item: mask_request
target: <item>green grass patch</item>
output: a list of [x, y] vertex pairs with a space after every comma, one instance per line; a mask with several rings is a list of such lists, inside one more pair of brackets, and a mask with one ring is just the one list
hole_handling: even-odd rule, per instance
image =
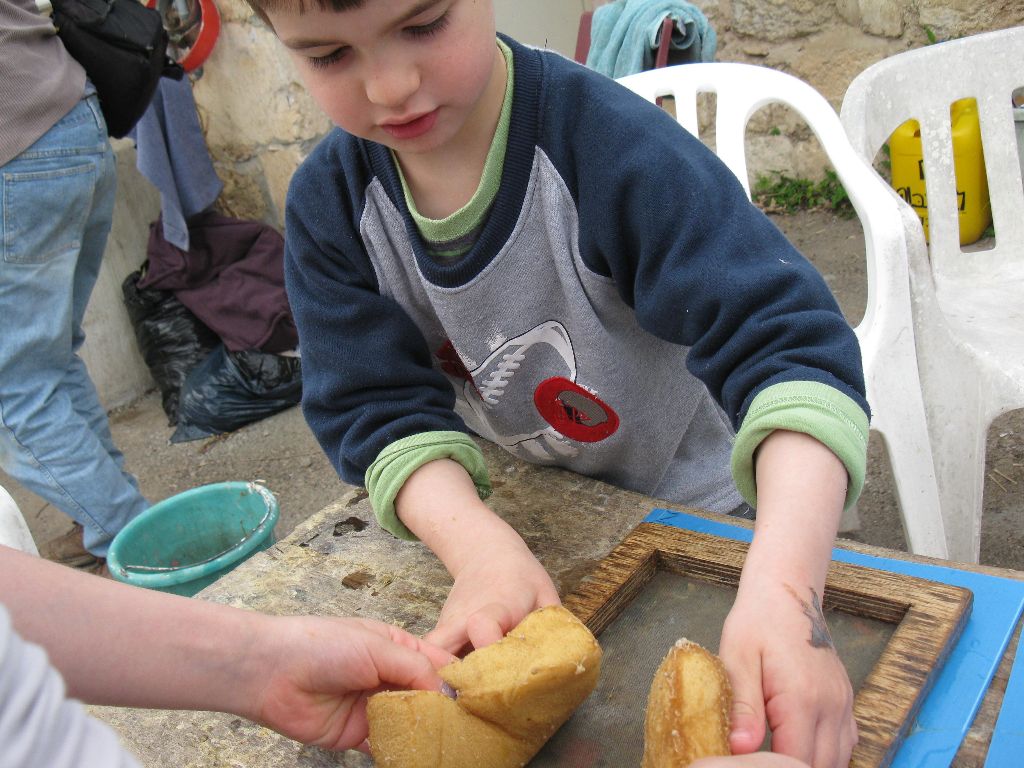
[[847, 218], [853, 217], [855, 212], [847, 194], [834, 171], [826, 170], [824, 178], [818, 181], [802, 178], [795, 178], [775, 170], [767, 175], [761, 175], [756, 179], [752, 194], [755, 203], [768, 213], [792, 213], [804, 210], [825, 210]]

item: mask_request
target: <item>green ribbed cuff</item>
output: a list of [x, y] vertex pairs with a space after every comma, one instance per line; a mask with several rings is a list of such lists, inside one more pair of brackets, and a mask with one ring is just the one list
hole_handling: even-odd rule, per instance
[[753, 400], [736, 438], [732, 453], [732, 472], [736, 486], [747, 502], [756, 508], [756, 486], [753, 456], [758, 446], [772, 431], [780, 429], [808, 434], [827, 446], [844, 464], [849, 476], [849, 485], [844, 508], [849, 509], [857, 500], [863, 487], [866, 469], [868, 433], [868, 417], [857, 403], [833, 387], [817, 382], [800, 381], [773, 385], [760, 392]]
[[417, 538], [398, 518], [394, 506], [395, 499], [408, 477], [417, 469], [428, 462], [440, 459], [452, 459], [462, 465], [470, 475], [482, 500], [491, 494], [489, 475], [482, 453], [474, 441], [466, 433], [451, 431], [434, 431], [410, 436], [397, 441], [384, 449], [366, 471], [365, 484], [372, 507], [381, 527], [400, 539], [413, 540]]

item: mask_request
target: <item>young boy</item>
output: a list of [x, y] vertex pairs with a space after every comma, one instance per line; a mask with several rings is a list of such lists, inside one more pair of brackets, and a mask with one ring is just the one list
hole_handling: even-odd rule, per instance
[[418, 537], [442, 559], [455, 581], [431, 640], [452, 651], [493, 642], [531, 609], [559, 601], [552, 582], [517, 534], [481, 502], [489, 484], [479, 450], [465, 432], [475, 432], [527, 460], [566, 468], [681, 503], [729, 513], [747, 500], [758, 508], [755, 535], [719, 649], [735, 685], [732, 751], [750, 753], [761, 744], [768, 718], [775, 750], [819, 766], [846, 765], [856, 738], [850, 684], [824, 627], [819, 600], [843, 503], [853, 503], [863, 481], [868, 420], [857, 341], [821, 278], [752, 205], [726, 167], [661, 111], [610, 80], [557, 56], [496, 37], [492, 3], [485, 0], [334, 0], [304, 4], [290, 0], [249, 0], [286, 46], [311, 94], [338, 126], [296, 173], [287, 202], [286, 280], [304, 351], [304, 414], [343, 478], [366, 485], [381, 524], [399, 537]]

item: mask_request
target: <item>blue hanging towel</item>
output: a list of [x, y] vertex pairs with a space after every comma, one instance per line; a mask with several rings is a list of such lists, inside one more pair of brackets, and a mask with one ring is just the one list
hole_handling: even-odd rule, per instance
[[715, 33], [702, 11], [690, 3], [673, 0], [616, 0], [595, 9], [592, 20], [590, 46], [586, 62], [587, 66], [610, 77], [617, 78], [652, 68], [663, 21], [668, 16], [675, 21], [671, 43], [672, 50], [680, 52], [672, 58], [676, 63], [709, 62], [713, 60], [717, 41]]
[[138, 170], [159, 190], [161, 197], [161, 216], [165, 240], [185, 251], [190, 250], [188, 219], [210, 207], [220, 194], [223, 184], [215, 172], [198, 117], [190, 80], [185, 77], [180, 80], [161, 78], [153, 100], [129, 136], [136, 142]]

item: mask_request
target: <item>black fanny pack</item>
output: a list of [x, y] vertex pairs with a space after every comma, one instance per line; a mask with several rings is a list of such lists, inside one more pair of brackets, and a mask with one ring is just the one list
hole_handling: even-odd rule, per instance
[[184, 70], [167, 56], [168, 37], [159, 12], [143, 5], [137, 0], [52, 0], [53, 20], [59, 36], [69, 53], [82, 65], [97, 91], [99, 102], [111, 136], [119, 138], [125, 136], [142, 116], [152, 99], [161, 76], [181, 79]]

